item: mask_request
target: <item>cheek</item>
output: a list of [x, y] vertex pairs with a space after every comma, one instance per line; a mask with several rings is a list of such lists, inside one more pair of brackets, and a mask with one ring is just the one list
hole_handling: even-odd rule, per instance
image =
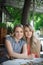
[[15, 36], [18, 36], [18, 34], [15, 34]]
[[19, 36], [23, 37], [25, 35], [22, 33], [20, 33]]
[[21, 36], [24, 36], [24, 33], [22, 33]]
[[18, 36], [18, 33], [15, 33], [15, 36]]
[[29, 35], [32, 36], [32, 32], [30, 32]]

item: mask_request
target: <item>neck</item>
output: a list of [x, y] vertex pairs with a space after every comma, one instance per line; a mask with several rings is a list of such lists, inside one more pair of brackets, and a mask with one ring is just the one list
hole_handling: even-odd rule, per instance
[[18, 44], [19, 38], [18, 40], [15, 36], [15, 40]]
[[30, 41], [31, 41], [28, 37], [27, 39], [27, 43], [29, 43], [30, 45]]

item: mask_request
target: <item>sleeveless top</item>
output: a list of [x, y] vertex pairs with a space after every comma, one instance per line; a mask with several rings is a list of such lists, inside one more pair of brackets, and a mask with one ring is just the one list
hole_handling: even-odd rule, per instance
[[[31, 50], [31, 48], [29, 43], [27, 46], [27, 51], [29, 56], [31, 53], [30, 48]], [[37, 53], [33, 53], [36, 59], [37, 58], [39, 57], [37, 54]]]
[[[6, 35], [5, 40], [11, 41], [10, 42], [14, 52], [21, 53], [22, 49], [24, 44], [26, 43], [24, 39], [20, 39], [17, 44], [16, 40], [11, 36], [9, 35]], [[8, 53], [6, 46], [5, 49], [4, 56], [0, 58], [0, 63], [4, 62], [8, 60], [11, 60], [6, 56]]]
[[30, 43], [29, 45], [28, 43], [27, 48], [28, 55], [31, 54], [30, 49]]
[[6, 36], [6, 40], [9, 40], [12, 46], [14, 52], [21, 53], [22, 48], [25, 43], [26, 43], [24, 39], [20, 39], [17, 44], [16, 40], [11, 36]]

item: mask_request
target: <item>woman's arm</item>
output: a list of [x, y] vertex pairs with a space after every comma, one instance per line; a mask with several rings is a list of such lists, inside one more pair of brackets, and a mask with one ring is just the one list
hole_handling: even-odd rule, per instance
[[24, 44], [23, 48], [23, 52], [21, 53], [25, 54], [29, 54], [27, 52], [27, 44]]
[[6, 40], [5, 44], [8, 52], [9, 57], [14, 58], [28, 58], [27, 54], [27, 50], [26, 47], [27, 49], [26, 43], [23, 47], [23, 53], [21, 54], [14, 52], [12, 47], [10, 41]]
[[23, 54], [27, 54], [27, 59], [30, 59], [35, 58], [35, 54], [33, 54], [33, 53], [28, 55], [27, 45], [26, 43], [23, 47]]

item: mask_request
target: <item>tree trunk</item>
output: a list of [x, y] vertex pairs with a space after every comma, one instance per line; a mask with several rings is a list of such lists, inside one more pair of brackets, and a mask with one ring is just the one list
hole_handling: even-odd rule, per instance
[[29, 10], [31, 4], [31, 0], [25, 0], [25, 1], [22, 14], [21, 24], [25, 25], [25, 24], [29, 22], [27, 22]]

